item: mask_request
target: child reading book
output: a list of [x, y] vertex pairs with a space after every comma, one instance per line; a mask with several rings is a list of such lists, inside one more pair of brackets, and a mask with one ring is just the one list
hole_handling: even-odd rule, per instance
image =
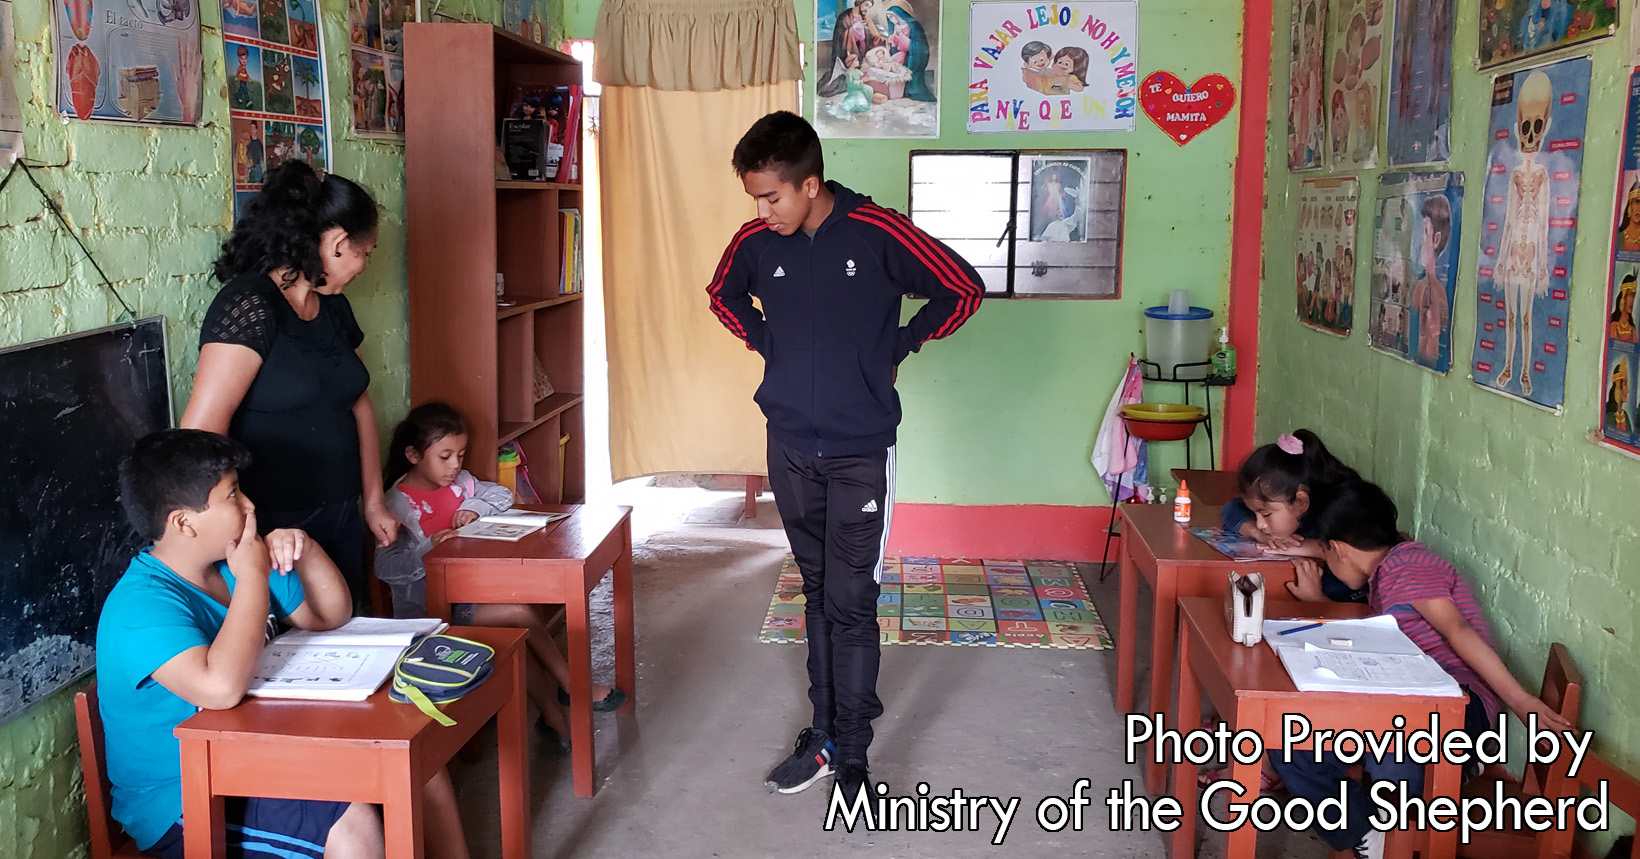
[[[147, 856], [183, 858], [182, 781], [176, 726], [200, 709], [229, 709], [243, 699], [273, 619], [307, 630], [333, 629], [349, 619], [352, 599], [337, 567], [302, 530], [280, 529], [258, 537], [254, 505], [239, 491], [238, 472], [250, 462], [247, 448], [227, 437], [199, 430], [179, 429], [156, 432], [139, 440], [119, 469], [120, 501], [135, 531], [154, 543], [137, 554], [104, 603], [97, 630], [96, 662], [113, 815]], [[318, 859], [323, 855], [382, 856], [385, 848], [380, 816], [370, 804], [252, 797], [227, 799], [227, 842], [231, 855], [274, 855]], [[463, 859], [468, 856], [449, 778], [442, 771], [426, 784], [425, 801], [428, 854]]]
[[[478, 480], [462, 468], [468, 441], [468, 428], [460, 413], [446, 403], [435, 402], [417, 406], [394, 430], [385, 471], [387, 507], [403, 523], [394, 542], [377, 554], [376, 575], [391, 586], [396, 617], [415, 617], [426, 613], [425, 569], [421, 559], [430, 549], [456, 535], [457, 530], [481, 517], [509, 510], [514, 500], [511, 491], [501, 485]], [[569, 687], [568, 663], [545, 628], [545, 619], [539, 606], [466, 603], [451, 605], [452, 624], [522, 628], [529, 630], [528, 647], [533, 658], [528, 673], [528, 693], [548, 726], [559, 734], [561, 746], [569, 734], [567, 718], [551, 695], [554, 681], [560, 690]], [[616, 709], [627, 700], [624, 691], [593, 685], [594, 711], [605, 712]]]

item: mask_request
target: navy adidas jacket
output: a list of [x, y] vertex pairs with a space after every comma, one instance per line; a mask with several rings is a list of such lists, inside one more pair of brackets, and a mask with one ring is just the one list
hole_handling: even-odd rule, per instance
[[[725, 252], [708, 291], [713, 312], [728, 329], [765, 358], [764, 378], [754, 398], [767, 417], [770, 434], [784, 443], [817, 456], [842, 456], [893, 446], [902, 412], [892, 376], [896, 365], [925, 342], [950, 335], [978, 309], [984, 290], [979, 276], [969, 264], [900, 215], [836, 183], [826, 183], [835, 196], [835, 208], [812, 237], [802, 231], [783, 237], [757, 219], [742, 226]], [[929, 301], [904, 327], [899, 324], [904, 293], [927, 297]]]

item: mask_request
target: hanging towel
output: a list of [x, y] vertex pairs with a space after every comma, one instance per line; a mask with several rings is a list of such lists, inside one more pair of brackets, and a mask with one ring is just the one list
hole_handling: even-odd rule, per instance
[[[1109, 404], [1097, 435], [1090, 461], [1105, 484], [1107, 491], [1115, 504], [1127, 500], [1137, 494], [1137, 487], [1145, 485], [1148, 479], [1147, 471], [1146, 442], [1130, 436], [1119, 412], [1122, 406], [1141, 402], [1143, 380], [1137, 360], [1130, 356], [1126, 371]], [[1119, 484], [1122, 493], [1117, 497]]]

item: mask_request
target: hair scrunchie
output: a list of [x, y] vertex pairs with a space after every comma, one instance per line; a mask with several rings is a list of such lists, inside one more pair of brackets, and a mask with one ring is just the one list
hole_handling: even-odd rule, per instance
[[1302, 455], [1304, 451], [1304, 442], [1292, 434], [1283, 434], [1278, 437], [1276, 444], [1283, 451], [1292, 455]]

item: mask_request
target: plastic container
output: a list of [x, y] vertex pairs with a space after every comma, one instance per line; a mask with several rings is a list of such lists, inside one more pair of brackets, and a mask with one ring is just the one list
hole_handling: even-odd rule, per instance
[[[1145, 309], [1145, 328], [1146, 360], [1158, 365], [1161, 379], [1199, 380], [1208, 377], [1210, 369], [1209, 363], [1213, 346], [1213, 311], [1206, 308], [1189, 306], [1178, 312], [1167, 306], [1156, 306]], [[1201, 366], [1177, 367], [1182, 364], [1193, 364], [1199, 362]]]

